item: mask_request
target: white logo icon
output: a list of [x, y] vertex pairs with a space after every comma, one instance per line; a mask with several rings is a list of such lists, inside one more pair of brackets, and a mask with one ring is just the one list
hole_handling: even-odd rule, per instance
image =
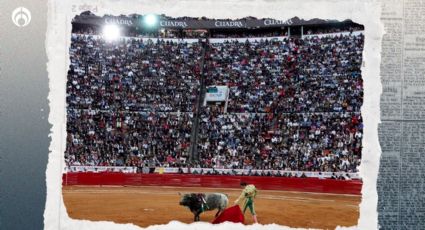
[[17, 7], [12, 13], [12, 20], [15, 25], [19, 27], [23, 27], [27, 26], [30, 22], [31, 20], [31, 14], [29, 10], [23, 7]]

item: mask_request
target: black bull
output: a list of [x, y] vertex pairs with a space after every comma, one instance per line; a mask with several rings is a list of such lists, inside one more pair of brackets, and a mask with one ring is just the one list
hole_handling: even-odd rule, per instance
[[228, 205], [228, 200], [227, 195], [220, 193], [211, 193], [207, 194], [199, 193], [191, 193], [187, 194], [183, 194], [181, 198], [180, 205], [188, 207], [194, 215], [194, 221], [200, 221], [200, 214], [204, 211], [210, 211], [215, 209], [219, 209], [218, 210], [215, 216], [217, 217]]

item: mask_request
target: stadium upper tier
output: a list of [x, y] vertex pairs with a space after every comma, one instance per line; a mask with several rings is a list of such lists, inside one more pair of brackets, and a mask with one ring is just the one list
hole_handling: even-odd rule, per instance
[[[231, 90], [229, 101], [229, 112], [320, 112], [343, 111], [360, 111], [363, 96], [362, 81], [360, 69], [362, 60], [363, 34], [351, 36], [294, 39], [285, 39], [278, 41], [263, 40], [255, 42], [234, 42], [212, 43], [206, 54], [206, 85], [228, 85]], [[201, 48], [199, 43], [183, 43], [159, 41], [153, 42], [137, 39], [129, 39], [112, 42], [107, 42], [98, 37], [76, 35], [72, 37], [70, 52], [71, 64], [68, 74], [67, 95], [67, 103], [71, 108], [92, 109], [124, 109], [134, 111], [174, 111], [189, 112], [193, 111], [200, 84], [199, 83]]]
[[[235, 168], [259, 168], [316, 171], [340, 171], [355, 172], [360, 163], [363, 126], [360, 110], [363, 102], [363, 83], [361, 75], [362, 54], [364, 37], [361, 33], [343, 33], [324, 36], [288, 37], [234, 40], [218, 39], [207, 42], [195, 41], [128, 38], [107, 42], [100, 36], [73, 34], [70, 49], [70, 65], [67, 84], [67, 109], [68, 113], [66, 159], [68, 165], [121, 165], [136, 166], [145, 165], [178, 166], [186, 164], [191, 153], [196, 162], [191, 162], [192, 166]], [[229, 87], [229, 94], [223, 103], [199, 103], [204, 100], [206, 88], [213, 85]]]
[[70, 51], [70, 67], [68, 72], [67, 93], [67, 102], [69, 107], [85, 109], [111, 109], [139, 111], [191, 111], [199, 89], [200, 58], [201, 46], [196, 43], [189, 44], [177, 43], [170, 44], [162, 43], [154, 43], [132, 39], [115, 42], [107, 42], [103, 39], [90, 36], [73, 36]]

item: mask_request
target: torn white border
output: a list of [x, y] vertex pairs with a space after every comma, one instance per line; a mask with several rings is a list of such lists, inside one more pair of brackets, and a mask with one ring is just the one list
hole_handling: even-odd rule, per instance
[[[354, 0], [350, 1], [318, 0], [291, 1], [287, 0], [226, 0], [222, 1], [168, 0], [48, 0], [48, 19], [46, 49], [48, 57], [47, 69], [49, 74], [49, 93], [48, 97], [50, 109], [49, 121], [52, 125], [49, 158], [46, 172], [47, 196], [44, 217], [45, 229], [143, 229], [133, 224], [119, 224], [103, 221], [98, 222], [72, 219], [68, 216], [63, 202], [62, 191], [62, 172], [64, 164], [64, 154], [66, 139], [66, 118], [65, 101], [66, 79], [69, 63], [69, 57], [68, 52], [71, 34], [71, 21], [74, 16], [91, 7], [97, 8], [95, 14], [99, 16], [106, 14], [119, 15], [157, 13], [175, 17], [184, 16], [233, 19], [249, 16], [260, 18], [271, 18], [285, 20], [296, 16], [306, 20], [314, 18], [343, 20], [350, 19], [365, 26], [365, 41], [363, 55], [363, 60], [365, 64], [362, 68], [362, 75], [364, 82], [364, 103], [362, 109], [362, 114], [365, 128], [364, 130], [362, 160], [360, 168], [360, 174], [363, 179], [362, 198], [360, 205], [360, 218], [357, 226], [339, 229], [378, 229], [377, 212], [377, 192], [376, 185], [381, 151], [378, 139], [378, 124], [380, 120], [380, 115], [379, 103], [382, 86], [380, 80], [380, 56], [383, 27], [380, 20], [381, 11], [380, 2], [372, 0]], [[254, 225], [246, 226], [239, 224], [226, 223], [219, 225], [204, 223], [184, 224], [177, 221], [173, 221], [166, 225], [154, 225], [145, 229], [221, 229], [292, 229], [278, 225]]]

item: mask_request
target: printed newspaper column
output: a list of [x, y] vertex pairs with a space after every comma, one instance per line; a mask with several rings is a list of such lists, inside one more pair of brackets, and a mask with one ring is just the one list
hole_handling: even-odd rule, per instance
[[418, 226], [425, 226], [425, 197], [423, 193], [425, 181], [425, 158], [420, 156], [425, 153], [425, 63], [425, 1], [407, 0], [404, 3], [404, 33], [403, 74], [404, 77], [402, 102], [403, 114], [402, 140], [400, 178], [400, 199], [399, 218], [400, 216], [399, 228], [418, 228]]
[[399, 221], [399, 205], [400, 189], [399, 191], [401, 161], [400, 163], [402, 127], [402, 109], [403, 77], [402, 73], [403, 47], [403, 1], [391, 0], [383, 3], [382, 15], [381, 18], [384, 23], [386, 33], [383, 37], [381, 56], [381, 78], [383, 89], [380, 102], [381, 118], [381, 123], [379, 126], [379, 140], [382, 151], [380, 163], [379, 175], [377, 183], [378, 197], [378, 222], [382, 229], [389, 229], [397, 225]]
[[413, 229], [425, 224], [424, 196], [418, 191], [423, 191], [425, 182], [423, 170], [425, 163], [420, 154], [424, 152], [425, 111], [425, 34], [425, 5], [423, 1], [411, 0], [403, 1], [385, 1], [382, 18], [385, 24], [386, 36], [384, 34], [381, 73], [384, 88], [381, 100], [381, 112], [382, 123], [380, 127], [380, 139], [382, 151], [382, 157], [380, 165], [380, 174], [378, 182], [378, 200], [379, 224], [382, 229]]

